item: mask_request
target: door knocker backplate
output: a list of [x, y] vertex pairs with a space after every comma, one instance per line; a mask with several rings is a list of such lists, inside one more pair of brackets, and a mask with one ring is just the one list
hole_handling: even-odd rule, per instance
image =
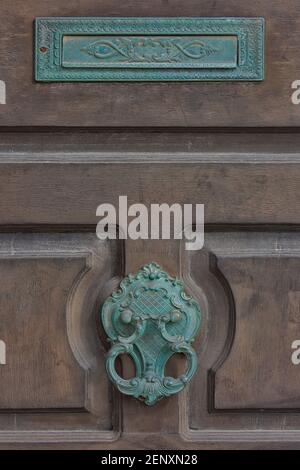
[[[136, 275], [129, 275], [122, 280], [119, 290], [113, 293], [104, 303], [101, 313], [102, 323], [109, 340], [112, 344], [107, 356], [106, 365], [108, 376], [122, 393], [138, 398], [148, 405], [152, 405], [162, 398], [171, 396], [181, 391], [191, 379], [197, 368], [197, 355], [191, 344], [195, 337], [199, 328], [201, 315], [198, 303], [191, 297], [185, 293], [183, 284], [180, 280], [171, 277], [157, 264], [153, 262], [143, 267]], [[184, 374], [177, 378], [165, 377], [165, 365], [174, 353], [181, 353], [185, 355], [187, 360], [187, 368]], [[130, 355], [134, 363], [136, 371], [136, 377], [127, 380], [121, 377], [116, 371], [115, 364], [117, 357], [122, 354]]]

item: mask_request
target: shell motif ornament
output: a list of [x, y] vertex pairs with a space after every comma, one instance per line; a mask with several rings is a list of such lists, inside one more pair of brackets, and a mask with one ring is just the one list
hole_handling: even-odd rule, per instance
[[[119, 290], [115, 292], [104, 302], [101, 312], [102, 325], [112, 345], [107, 355], [106, 368], [109, 377], [121, 393], [132, 396], [141, 400], [147, 405], [152, 405], [162, 398], [171, 396], [181, 391], [192, 378], [197, 368], [197, 355], [191, 345], [200, 327], [201, 316], [199, 306], [195, 299], [185, 293], [183, 283], [179, 280], [171, 277], [157, 264], [153, 262], [141, 268], [136, 275], [129, 275], [122, 280]], [[176, 353], [183, 353], [187, 360], [187, 368], [184, 374], [177, 378], [165, 376], [165, 366], [169, 359]], [[116, 371], [115, 364], [117, 357], [122, 354], [126, 354], [131, 357], [135, 366], [136, 376], [128, 380], [121, 377]]]

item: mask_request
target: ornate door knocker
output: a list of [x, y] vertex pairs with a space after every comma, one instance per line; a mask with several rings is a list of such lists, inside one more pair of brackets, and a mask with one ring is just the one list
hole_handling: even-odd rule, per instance
[[[197, 356], [191, 345], [200, 326], [200, 311], [198, 303], [184, 292], [183, 283], [177, 279], [172, 278], [155, 263], [146, 264], [136, 275], [129, 275], [122, 280], [119, 290], [113, 293], [105, 302], [102, 308], [102, 323], [112, 345], [107, 356], [106, 367], [109, 377], [122, 393], [133, 396], [142, 400], [148, 405], [152, 405], [162, 398], [167, 397], [180, 392], [191, 379], [197, 368]], [[187, 359], [187, 371], [178, 378], [168, 377], [164, 375], [166, 363], [174, 353], [183, 353]], [[115, 365], [116, 358], [123, 353], [130, 355], [133, 360], [136, 370], [136, 376], [128, 380], [124, 379], [116, 372]]]

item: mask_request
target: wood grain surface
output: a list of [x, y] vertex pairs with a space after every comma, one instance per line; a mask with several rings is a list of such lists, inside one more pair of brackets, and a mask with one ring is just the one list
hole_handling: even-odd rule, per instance
[[[297, 38], [300, 33], [300, 6], [298, 0], [280, 1], [214, 0], [195, 0], [149, 1], [131, 0], [124, 2], [117, 0], [70, 0], [64, 3], [57, 0], [50, 2], [33, 0], [21, 1], [1, 0], [1, 30], [0, 53], [1, 58], [0, 79], [5, 81], [7, 86], [7, 104], [0, 106], [0, 126], [22, 126], [139, 127], [259, 127], [270, 126], [283, 127], [300, 125], [300, 107], [291, 103], [292, 81], [300, 79], [300, 63]], [[43, 16], [60, 17], [77, 16], [147, 16], [264, 17], [266, 21], [266, 80], [260, 83], [248, 82], [230, 83], [226, 82], [168, 83], [35, 83], [33, 77], [33, 18]]]

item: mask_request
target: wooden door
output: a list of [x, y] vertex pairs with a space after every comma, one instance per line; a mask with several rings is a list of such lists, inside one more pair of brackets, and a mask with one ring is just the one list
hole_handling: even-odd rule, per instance
[[[291, 99], [300, 75], [300, 60], [297, 47], [300, 30], [300, 6], [296, 0], [281, 1], [209, 0], [161, 1], [77, 0], [45, 2], [1, 0], [0, 71], [0, 276], [0, 448], [37, 448], [130, 449], [300, 448], [300, 367], [296, 350], [300, 343], [300, 136], [300, 107]], [[264, 81], [126, 82], [38, 82], [34, 79], [33, 21], [38, 17], [75, 17], [261, 17], [265, 19], [265, 77]], [[159, 263], [168, 274], [179, 277], [201, 307], [202, 323], [194, 345], [200, 363], [196, 375], [184, 391], [150, 406], [119, 392], [109, 381], [104, 365], [108, 344], [98, 314], [104, 302], [128, 273], [134, 273], [151, 261]], [[205, 204], [205, 246], [199, 251], [186, 251], [182, 240], [100, 240], [96, 237], [97, 207], [103, 203], [118, 205], [119, 195], [128, 195], [128, 204], [142, 203], [150, 209], [150, 204]], [[179, 375], [185, 362], [176, 357], [168, 365], [172, 374]], [[120, 366], [124, 376], [132, 376], [132, 365], [124, 359]]]

